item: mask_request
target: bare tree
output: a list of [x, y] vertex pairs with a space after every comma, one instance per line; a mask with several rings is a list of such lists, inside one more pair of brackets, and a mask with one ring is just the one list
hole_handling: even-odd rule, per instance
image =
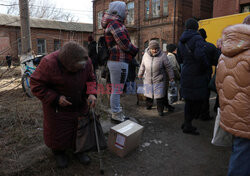
[[[42, 18], [46, 19], [59, 20], [71, 22], [77, 22], [78, 20], [79, 19], [70, 13], [60, 8], [56, 8], [56, 4], [52, 2], [54, 1], [48, 0], [29, 0], [29, 8], [30, 16], [33, 17]], [[15, 15], [19, 15], [19, 11], [18, 0], [12, 0], [10, 3], [11, 6], [8, 6], [7, 9], [7, 14]]]

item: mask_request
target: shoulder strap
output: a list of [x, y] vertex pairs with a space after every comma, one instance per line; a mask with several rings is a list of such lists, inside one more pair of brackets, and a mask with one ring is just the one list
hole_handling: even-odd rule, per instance
[[185, 44], [184, 44], [189, 53], [192, 54], [192, 52], [188, 46], [186, 42]]

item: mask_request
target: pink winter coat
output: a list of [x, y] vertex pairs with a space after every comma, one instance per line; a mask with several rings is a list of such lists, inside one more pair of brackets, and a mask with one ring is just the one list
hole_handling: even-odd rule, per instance
[[227, 27], [223, 32], [222, 40], [223, 40], [222, 50], [222, 54], [219, 60], [218, 67], [217, 65], [216, 85], [219, 96], [220, 105], [221, 121], [220, 123], [221, 127], [230, 133], [238, 137], [246, 138], [250, 139], [250, 25], [242, 24], [238, 24], [236, 25]]

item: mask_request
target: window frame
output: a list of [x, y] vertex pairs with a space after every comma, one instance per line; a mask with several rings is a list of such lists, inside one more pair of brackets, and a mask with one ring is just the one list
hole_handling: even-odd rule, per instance
[[[102, 10], [98, 12], [97, 15], [97, 27], [99, 30], [102, 29], [101, 21], [102, 19], [103, 14], [103, 10]], [[101, 17], [100, 15], [101, 13]]]
[[[241, 13], [250, 12], [250, 7], [250, 3], [245, 3], [247, 4], [241, 4]], [[243, 11], [245, 7], [248, 7], [249, 9], [248, 8], [249, 11]]]
[[144, 42], [144, 51], [147, 47], [148, 49], [149, 44], [149, 40], [148, 40]]
[[[54, 39], [54, 51], [59, 50], [61, 48], [61, 40], [60, 39]], [[58, 43], [56, 44], [56, 41], [58, 41]], [[56, 45], [57, 45], [57, 46]]]
[[[145, 19], [149, 19], [150, 17], [150, 0], [145, 0], [144, 7]], [[148, 13], [147, 14], [147, 12], [148, 12]]]
[[88, 48], [88, 41], [85, 41], [84, 39], [83, 43], [83, 47]]
[[[167, 52], [167, 44], [168, 46], [167, 40], [163, 39], [162, 40], [162, 51]], [[165, 46], [165, 47], [164, 48], [164, 46]]]
[[21, 55], [22, 53], [22, 45], [21, 38], [18, 38], [17, 41], [18, 51], [18, 55]]
[[[164, 17], [169, 15], [169, 4], [168, 0], [163, 0], [163, 15]], [[164, 6], [167, 4], [167, 7]], [[165, 10], [166, 8], [166, 12]], [[165, 3], [166, 3], [166, 4], [165, 5]]]
[[[37, 38], [37, 55], [43, 55], [47, 53], [46, 40], [46, 39], [41, 38]], [[44, 53], [42, 50], [41, 54], [39, 51], [40, 43], [39, 45], [39, 40], [43, 41], [44, 43], [43, 42], [44, 48]], [[42, 49], [43, 50], [43, 46]]]
[[[151, 5], [152, 11], [151, 9], [152, 17], [153, 18], [157, 18], [161, 17], [161, 0], [151, 0]], [[154, 15], [154, 7], [156, 10]], [[156, 8], [159, 7], [159, 9]]]
[[[127, 4], [127, 8], [128, 12], [127, 19], [126, 20], [128, 25], [133, 25], [134, 23], [135, 17], [134, 19], [135, 15], [135, 5], [134, 1], [129, 2]], [[132, 11], [132, 15], [131, 19], [132, 19], [130, 23], [130, 20], [128, 20], [130, 16], [130, 11]], [[129, 4], [133, 4], [133, 8], [129, 9]]]

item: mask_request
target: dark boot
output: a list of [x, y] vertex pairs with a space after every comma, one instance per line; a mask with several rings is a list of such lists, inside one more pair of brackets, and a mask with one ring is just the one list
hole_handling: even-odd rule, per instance
[[185, 133], [193, 135], [198, 135], [201, 133], [198, 132], [196, 127], [192, 126], [192, 124], [191, 124], [186, 123], [182, 125], [183, 133]]
[[147, 97], [146, 100], [146, 109], [148, 110], [152, 109], [153, 103], [153, 99]]
[[[196, 127], [192, 126], [191, 125], [192, 130], [196, 131], [198, 129]], [[181, 127], [182, 131], [183, 130], [185, 126], [184, 122]]]
[[165, 106], [168, 110], [169, 112], [173, 112], [175, 108], [172, 106], [168, 104], [169, 105], [165, 105]]
[[68, 164], [68, 159], [64, 151], [62, 151], [52, 150], [53, 154], [54, 152], [56, 163], [57, 163], [57, 167], [60, 168], [67, 168]]
[[157, 109], [159, 116], [163, 116], [164, 106], [164, 99], [157, 99]]
[[197, 131], [192, 129], [185, 129], [184, 127], [183, 132], [184, 133], [194, 135], [198, 135], [201, 134]]
[[81, 164], [87, 165], [90, 164], [91, 160], [91, 159], [88, 155], [83, 152], [79, 153], [77, 153], [76, 156]]

